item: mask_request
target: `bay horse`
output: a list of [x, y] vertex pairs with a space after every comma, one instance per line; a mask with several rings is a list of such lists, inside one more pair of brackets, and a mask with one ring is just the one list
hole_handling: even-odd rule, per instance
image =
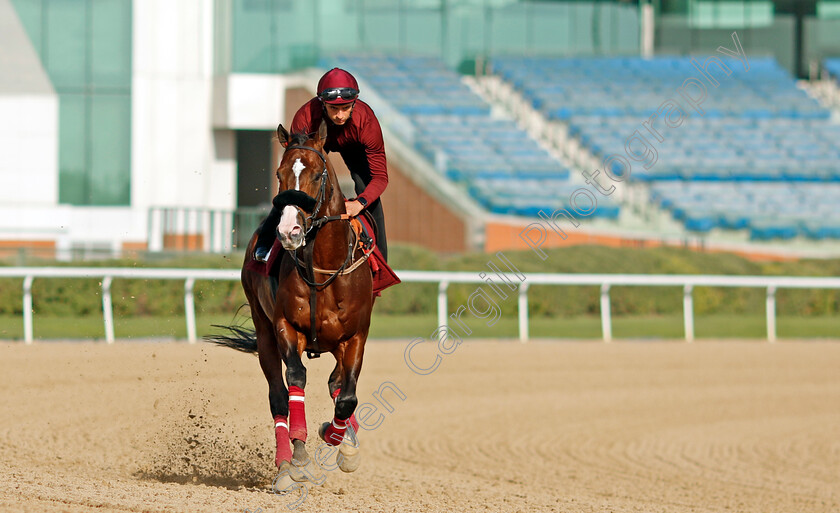
[[276, 173], [281, 191], [274, 200], [274, 206], [282, 213], [276, 231], [282, 250], [275, 243], [269, 262], [279, 259], [278, 273], [269, 277], [254, 270], [253, 252], [260, 230], [255, 232], [247, 246], [240, 279], [251, 310], [254, 332], [233, 328], [234, 337], [210, 337], [211, 341], [245, 352], [256, 352], [269, 389], [269, 403], [275, 426], [276, 449], [275, 466], [295, 481], [305, 481], [314, 468], [305, 447], [307, 436], [305, 409], [306, 368], [302, 360], [303, 353], [312, 358], [329, 351], [337, 362], [328, 380], [329, 392], [334, 401], [334, 418], [320, 426], [319, 435], [328, 445], [339, 446], [338, 465], [344, 472], [353, 472], [359, 465], [358, 447], [344, 438], [349, 424], [356, 433], [359, 429], [353, 413], [357, 405], [356, 387], [361, 369], [373, 303], [371, 271], [363, 250], [357, 248], [336, 175], [324, 152], [327, 128], [323, 121], [315, 134], [290, 134], [280, 124], [276, 136], [285, 149]]

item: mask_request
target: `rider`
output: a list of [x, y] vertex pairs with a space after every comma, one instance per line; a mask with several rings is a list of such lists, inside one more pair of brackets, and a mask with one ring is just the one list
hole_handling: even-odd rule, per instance
[[[370, 212], [377, 225], [377, 246], [387, 261], [387, 248], [383, 210], [380, 198], [388, 183], [388, 177], [382, 132], [378, 121], [370, 106], [358, 98], [359, 88], [356, 79], [348, 72], [339, 68], [333, 68], [321, 77], [317, 87], [317, 95], [301, 107], [295, 115], [290, 129], [291, 133], [313, 133], [317, 131], [322, 119], [326, 119], [328, 127], [326, 142], [323, 149], [327, 152], [338, 151], [348, 168], [355, 185], [356, 198], [345, 201], [345, 208], [350, 216], [357, 216], [364, 210]], [[280, 213], [273, 208], [268, 219], [277, 218], [277, 222], [264, 222], [263, 231], [258, 239], [254, 254], [255, 260], [266, 261], [274, 239], [274, 232]]]

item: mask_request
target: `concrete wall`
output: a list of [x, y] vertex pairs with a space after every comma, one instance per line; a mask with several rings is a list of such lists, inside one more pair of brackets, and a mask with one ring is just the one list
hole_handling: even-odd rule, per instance
[[[132, 103], [132, 208], [141, 208], [153, 205], [200, 205], [211, 200], [207, 182], [212, 182], [213, 140], [210, 124], [210, 108], [212, 77], [212, 0], [184, 0], [177, 2], [161, 0], [146, 0], [132, 3], [134, 17]], [[221, 205], [230, 204], [214, 198]]]
[[[143, 228], [130, 233], [131, 238], [146, 239], [146, 213], [149, 207], [200, 207], [229, 209], [235, 207], [236, 193], [234, 138], [231, 131], [213, 131], [213, 54], [214, 0], [144, 0], [134, 2], [132, 145], [132, 210], [138, 214], [130, 217]], [[149, 249], [158, 249], [152, 241]]]
[[58, 97], [54, 94], [10, 94], [0, 92], [0, 166], [0, 204], [8, 206], [45, 207], [55, 207], [58, 201]]
[[[34, 48], [10, 0], [0, 0], [0, 208], [39, 209], [56, 206], [58, 199], [58, 98]], [[0, 216], [0, 234], [14, 233], [23, 238], [39, 237], [38, 231], [51, 227], [37, 223], [33, 226], [15, 216]]]

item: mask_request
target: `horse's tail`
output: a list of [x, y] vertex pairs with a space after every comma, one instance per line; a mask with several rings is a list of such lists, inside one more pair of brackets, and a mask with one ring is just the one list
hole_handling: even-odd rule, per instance
[[257, 342], [255, 332], [256, 331], [238, 326], [233, 326], [213, 325], [213, 327], [228, 331], [229, 334], [223, 333], [204, 336], [205, 342], [210, 342], [242, 352], [257, 354]]

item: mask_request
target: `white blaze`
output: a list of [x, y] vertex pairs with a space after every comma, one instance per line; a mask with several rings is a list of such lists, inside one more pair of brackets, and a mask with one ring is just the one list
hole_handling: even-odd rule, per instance
[[299, 191], [299, 181], [300, 173], [305, 169], [305, 165], [301, 161], [299, 157], [295, 162], [292, 167], [292, 171], [294, 172], [296, 180], [296, 185], [295, 189]]
[[[291, 240], [293, 233], [298, 234], [303, 230], [297, 221], [298, 210], [294, 206], [288, 205], [283, 208], [280, 221], [277, 228], [278, 232], [286, 237], [285, 241], [281, 239], [284, 249], [296, 249], [297, 246], [293, 247], [289, 244], [287, 242]], [[305, 238], [301, 240], [299, 245], [301, 246], [305, 245]]]
[[281, 219], [278, 226], [278, 231], [287, 236], [297, 225], [297, 211], [295, 207], [287, 204], [282, 211]]

